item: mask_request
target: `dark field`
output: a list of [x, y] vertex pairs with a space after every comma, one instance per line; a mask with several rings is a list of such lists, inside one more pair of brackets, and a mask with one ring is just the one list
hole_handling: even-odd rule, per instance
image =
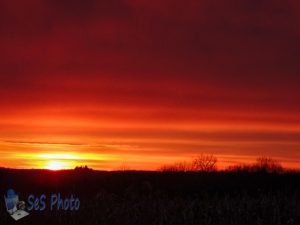
[[[2, 170], [0, 172], [0, 192], [2, 196], [0, 207], [0, 224], [67, 224], [94, 225], [98, 224], [109, 225], [147, 225], [174, 224], [183, 225], [187, 224], [216, 225], [300, 225], [300, 174], [293, 173], [279, 174], [253, 173], [227, 173], [223, 172], [209, 173], [181, 173], [147, 172], [99, 172], [87, 170], [73, 171], [61, 171], [57, 172], [38, 170]], [[6, 213], [3, 196], [8, 188], [13, 188], [20, 194], [20, 200], [27, 201], [27, 196], [31, 193], [39, 197], [43, 193], [47, 195], [46, 201], [48, 208], [44, 211], [31, 211], [29, 216], [16, 222]], [[51, 193], [60, 193], [65, 197], [72, 195], [80, 198], [81, 204], [79, 211], [49, 211], [49, 200]]]

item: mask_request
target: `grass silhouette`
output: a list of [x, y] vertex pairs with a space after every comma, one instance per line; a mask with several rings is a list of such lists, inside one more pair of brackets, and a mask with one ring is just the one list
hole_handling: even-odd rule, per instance
[[[49, 200], [51, 193], [60, 193], [64, 196], [74, 195], [80, 198], [81, 206], [78, 212], [62, 211], [50, 211], [50, 206], [44, 211], [31, 211], [29, 216], [19, 221], [18, 224], [79, 224], [92, 225], [96, 224], [115, 225], [120, 224], [124, 225], [175, 224], [181, 225], [190, 224], [217, 225], [222, 224], [235, 225], [256, 225], [265, 224], [269, 225], [300, 224], [300, 174], [291, 172], [279, 174], [275, 173], [249, 172], [213, 172], [209, 173], [193, 172], [158, 172], [136, 171], [117, 171], [113, 172], [97, 171], [81, 168], [74, 170], [57, 171], [37, 170], [0, 169], [0, 192], [4, 194], [8, 188], [14, 188], [20, 195], [21, 199], [27, 201], [27, 196], [32, 193], [36, 195], [46, 194]], [[4, 202], [0, 206], [0, 224], [12, 224], [16, 222], [6, 213]]]

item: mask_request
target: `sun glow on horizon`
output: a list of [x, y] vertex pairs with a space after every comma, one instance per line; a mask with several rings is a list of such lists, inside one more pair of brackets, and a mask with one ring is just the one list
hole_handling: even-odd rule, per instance
[[49, 161], [45, 167], [45, 169], [56, 171], [57, 170], [69, 169], [68, 167], [68, 163], [60, 161]]
[[[188, 160], [196, 155], [195, 150], [189, 154], [167, 154], [163, 151], [169, 149], [169, 143], [176, 153], [180, 153], [173, 145], [177, 144], [184, 145], [194, 144], [203, 145], [214, 145], [216, 141], [202, 140], [170, 140], [165, 138], [164, 140], [154, 139], [150, 140], [155, 144], [148, 144], [147, 141], [140, 138], [139, 140], [130, 140], [128, 144], [112, 143], [108, 141], [101, 141], [101, 143], [85, 141], [83, 144], [76, 144], [66, 141], [60, 143], [57, 141], [54, 143], [42, 142], [45, 140], [35, 140], [35, 142], [26, 142], [22, 140], [10, 141], [0, 140], [0, 149], [6, 149], [1, 152], [0, 164], [2, 167], [24, 169], [45, 169], [54, 171], [61, 170], [71, 170], [77, 167], [84, 166], [97, 170], [118, 170], [125, 165], [133, 169], [146, 170], [155, 170], [168, 162], [174, 162]], [[255, 160], [256, 154], [238, 154], [220, 153], [214, 155], [219, 158], [218, 168], [222, 169], [234, 164], [245, 163], [250, 163]], [[282, 155], [275, 156], [285, 167], [294, 168], [299, 168], [299, 161], [287, 158]], [[248, 141], [244, 141], [239, 143], [238, 149], [250, 144], [256, 148], [257, 144]], [[222, 140], [216, 143], [226, 147], [232, 146], [231, 142]], [[132, 145], [131, 141], [136, 143]], [[237, 140], [233, 143], [237, 144]], [[144, 141], [147, 144], [143, 145]], [[164, 145], [161, 148], [160, 144]]]
[[[113, 152], [107, 152], [115, 146], [111, 146], [103, 144], [69, 144], [68, 142], [56, 143], [49, 143], [38, 140], [34, 142], [18, 141], [6, 141], [0, 139], [0, 151], [1, 153], [0, 166], [10, 168], [29, 169], [27, 168], [36, 169], [43, 169], [56, 170], [73, 169], [79, 166], [88, 166], [89, 168], [100, 169], [104, 170], [109, 169], [116, 168], [120, 162], [124, 161], [123, 157], [118, 155]], [[122, 146], [116, 145], [117, 149], [122, 148]], [[101, 151], [95, 151], [95, 149], [101, 149]], [[1, 151], [2, 149], [7, 149]]]
[[51, 170], [55, 170], [74, 169], [79, 163], [79, 162], [86, 159], [79, 154], [72, 153], [68, 154], [62, 153], [56, 153], [52, 154], [47, 153], [43, 154], [39, 154], [36, 156], [40, 159], [42, 159], [40, 167]]

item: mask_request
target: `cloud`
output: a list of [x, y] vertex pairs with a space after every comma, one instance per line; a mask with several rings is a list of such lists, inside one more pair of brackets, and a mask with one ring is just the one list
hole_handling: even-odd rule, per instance
[[[235, 141], [269, 141], [298, 142], [297, 137], [289, 131], [299, 131], [300, 91], [299, 65], [300, 7], [299, 1], [236, 0], [190, 0], [185, 2], [177, 0], [156, 1], [136, 0], [88, 0], [84, 1], [50, 0], [39, 1], [35, 0], [23, 1], [0, 1], [0, 45], [2, 53], [0, 57], [0, 131], [3, 137], [20, 139], [25, 138], [30, 144], [43, 135], [54, 143], [60, 143], [60, 136], [68, 136], [77, 132], [76, 137], [112, 138], [116, 136], [121, 140], [126, 136], [138, 140], [144, 136], [162, 137], [166, 140], [204, 136], [211, 139]], [[199, 133], [191, 128], [191, 124], [198, 128], [205, 127], [217, 130], [214, 134]], [[245, 145], [239, 150], [246, 154], [254, 149]], [[157, 127], [151, 131], [142, 129], [150, 124]], [[258, 148], [267, 152], [273, 146], [269, 145]], [[242, 131], [250, 128], [253, 133], [245, 135]], [[231, 132], [223, 134], [224, 123]], [[294, 155], [296, 151], [294, 147], [287, 147]], [[164, 130], [170, 129], [170, 123], [177, 132]], [[193, 152], [193, 147], [186, 146], [189, 153]], [[260, 133], [270, 129], [271, 133]], [[281, 151], [277, 147], [273, 154]], [[236, 131], [236, 125], [240, 130]]]
[[[164, 76], [189, 82], [196, 81], [206, 83], [253, 87], [288, 86], [299, 82], [297, 74], [299, 70], [297, 63], [298, 42], [299, 32], [297, 27], [299, 19], [293, 8], [299, 4], [293, 1], [254, 1], [187, 1], [184, 5], [178, 1], [151, 2], [139, 1], [78, 1], [43, 1], [39, 3], [35, 1], [29, 1], [28, 5], [17, 4], [6, 1], [2, 8], [3, 14], [1, 40], [6, 56], [2, 58], [2, 67], [8, 75], [0, 76], [12, 77], [12, 73], [19, 78], [5, 78], [2, 83], [6, 81], [13, 83], [20, 79], [20, 73], [25, 75], [28, 82], [20, 81], [25, 85], [35, 80], [39, 77], [48, 77], [57, 76], [67, 79], [74, 75], [88, 77], [102, 77], [113, 76], [118, 78], [139, 79], [159, 79]], [[272, 86], [267, 82], [272, 78]]]

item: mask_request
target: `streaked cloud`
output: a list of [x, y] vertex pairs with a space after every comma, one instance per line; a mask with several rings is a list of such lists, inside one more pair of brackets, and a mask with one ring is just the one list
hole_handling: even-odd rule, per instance
[[220, 159], [221, 166], [254, 160], [256, 156], [267, 155], [281, 160], [286, 166], [299, 167], [297, 163], [300, 159], [300, 90], [299, 66], [300, 4], [296, 0], [278, 1], [229, 0], [212, 1], [208, 0], [170, 1], [123, 0], [51, 1], [7, 1], [0, 2], [0, 46], [2, 54], [0, 59], [0, 165], [22, 168], [40, 167], [47, 160], [69, 161], [69, 166], [86, 164], [99, 169], [113, 169], [125, 164], [138, 169], [156, 169], [161, 163], [189, 158], [202, 153], [216, 154]]

